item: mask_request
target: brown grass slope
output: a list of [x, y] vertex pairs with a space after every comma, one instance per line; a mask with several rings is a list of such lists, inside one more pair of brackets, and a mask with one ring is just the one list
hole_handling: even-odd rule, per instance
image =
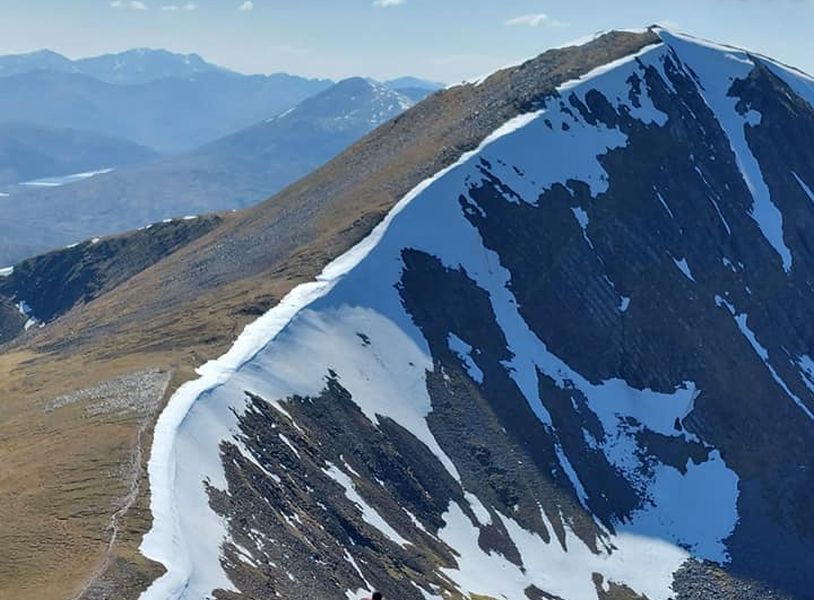
[[655, 34], [612, 32], [584, 46], [552, 50], [521, 65], [497, 72], [479, 86], [463, 85], [439, 92], [364, 138], [322, 168], [257, 207], [227, 216], [217, 228], [90, 302], [78, 306], [41, 331], [23, 339], [0, 356], [0, 522], [0, 598], [48, 600], [73, 597], [85, 590], [85, 597], [131, 597], [161, 570], [138, 557], [137, 546], [150, 521], [143, 465], [132, 507], [119, 520], [117, 543], [108, 551], [111, 517], [131, 490], [126, 476], [109, 476], [126, 470], [139, 448], [149, 443], [149, 426], [140, 439], [139, 432], [153, 415], [88, 418], [80, 402], [58, 420], [41, 409], [54, 396], [152, 366], [175, 373], [169, 390], [191, 376], [193, 367], [223, 352], [245, 324], [272, 306], [295, 285], [316, 276], [325, 264], [361, 240], [400, 198], [421, 181], [448, 166], [508, 120], [535, 107], [560, 84], [659, 41]]

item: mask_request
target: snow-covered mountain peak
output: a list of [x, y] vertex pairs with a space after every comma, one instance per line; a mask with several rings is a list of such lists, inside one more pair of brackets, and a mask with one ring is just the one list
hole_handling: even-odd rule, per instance
[[[524, 111], [403, 197], [369, 236], [247, 328], [226, 356], [200, 367], [200, 378], [180, 387], [157, 423], [150, 465], [154, 525], [141, 550], [169, 569], [142, 598], [203, 598], [217, 588], [251, 596], [354, 598], [375, 587], [396, 598], [687, 599], [722, 597], [746, 586], [758, 596], [805, 595], [814, 558], [814, 509], [805, 495], [813, 483], [814, 403], [810, 314], [814, 260], [806, 233], [814, 228], [814, 119], [810, 80], [763, 58], [657, 28], [634, 53], [592, 69], [523, 104]], [[465, 94], [520, 97], [530, 77], [551, 77], [573, 52], [564, 48], [472, 86], [448, 90], [449, 99]], [[379, 88], [363, 80], [345, 84], [364, 88], [378, 101]], [[601, 55], [607, 36], [587, 47]]]

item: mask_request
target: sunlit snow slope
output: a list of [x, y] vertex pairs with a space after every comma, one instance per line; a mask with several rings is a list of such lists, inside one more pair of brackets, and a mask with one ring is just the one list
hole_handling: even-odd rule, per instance
[[814, 87], [805, 76], [762, 58], [661, 31], [662, 42], [563, 86], [534, 112], [510, 121], [479, 148], [405, 197], [371, 236], [249, 327], [226, 356], [201, 368], [199, 378], [177, 391], [157, 424], [150, 465], [154, 525], [141, 550], [169, 570], [141, 596], [146, 599], [228, 597], [355, 598], [376, 587], [399, 599], [464, 597], [520, 599], [699, 598], [749, 579], [754, 587], [796, 597], [814, 566], [814, 515], [804, 492], [811, 489], [814, 393], [814, 329], [810, 322], [814, 260], [806, 232], [814, 231]]

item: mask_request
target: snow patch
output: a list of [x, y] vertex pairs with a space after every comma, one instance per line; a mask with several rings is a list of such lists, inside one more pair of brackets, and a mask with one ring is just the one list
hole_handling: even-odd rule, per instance
[[808, 185], [799, 177], [797, 173], [792, 171], [792, 174], [800, 186], [806, 194], [811, 201], [814, 202], [814, 193]]
[[454, 334], [450, 333], [448, 339], [448, 343], [449, 349], [457, 355], [463, 362], [470, 377], [479, 384], [483, 383], [483, 379], [484, 375], [481, 369], [475, 363], [472, 357], [473, 348]]
[[103, 169], [54, 177], [48, 177], [30, 181], [22, 182], [18, 185], [29, 187], [59, 187], [112, 172], [114, 169], [110, 168], [108, 169]]
[[628, 310], [630, 303], [631, 299], [629, 297], [623, 296], [622, 295], [619, 307], [620, 312], [624, 313]]
[[481, 526], [491, 525], [493, 522], [491, 515], [478, 498], [473, 494], [467, 491], [464, 495], [478, 522]]
[[23, 326], [25, 331], [27, 331], [33, 327], [37, 326], [41, 327], [45, 324], [33, 315], [31, 306], [24, 300], [19, 300], [16, 305], [19, 313], [27, 318], [27, 319]]
[[675, 217], [669, 206], [660, 192], [656, 192], [658, 198], [662, 206], [668, 214], [669, 215], [671, 219], [675, 220]]
[[686, 258], [679, 260], [673, 257], [672, 259], [677, 268], [679, 269], [686, 278], [695, 283], [695, 281], [688, 264]]
[[801, 376], [804, 383], [811, 393], [814, 394], [814, 361], [809, 355], [801, 355], [798, 360], [797, 363], [801, 370]]

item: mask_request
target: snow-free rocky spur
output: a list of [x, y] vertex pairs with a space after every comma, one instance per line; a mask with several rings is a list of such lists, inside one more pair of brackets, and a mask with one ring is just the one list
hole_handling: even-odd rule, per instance
[[[807, 232], [814, 231], [814, 80], [764, 57], [653, 28], [639, 32], [609, 32], [582, 46], [558, 49], [484, 79], [437, 93], [378, 129], [312, 174], [254, 209], [207, 219], [166, 224], [163, 246], [148, 244], [149, 230], [76, 247], [77, 258], [94, 265], [102, 284], [61, 304], [58, 317], [30, 328], [4, 347], [0, 457], [15, 475], [1, 479], [0, 516], [11, 532], [0, 547], [0, 593], [20, 598], [357, 598], [375, 586], [391, 598], [596, 599], [811, 598], [814, 555], [812, 445], [814, 434], [814, 261]], [[7, 276], [69, 277], [73, 267], [55, 256]], [[36, 304], [7, 285], [8, 306]], [[132, 249], [140, 250], [142, 270], [123, 268]], [[49, 541], [71, 544], [72, 556], [63, 556]]]

